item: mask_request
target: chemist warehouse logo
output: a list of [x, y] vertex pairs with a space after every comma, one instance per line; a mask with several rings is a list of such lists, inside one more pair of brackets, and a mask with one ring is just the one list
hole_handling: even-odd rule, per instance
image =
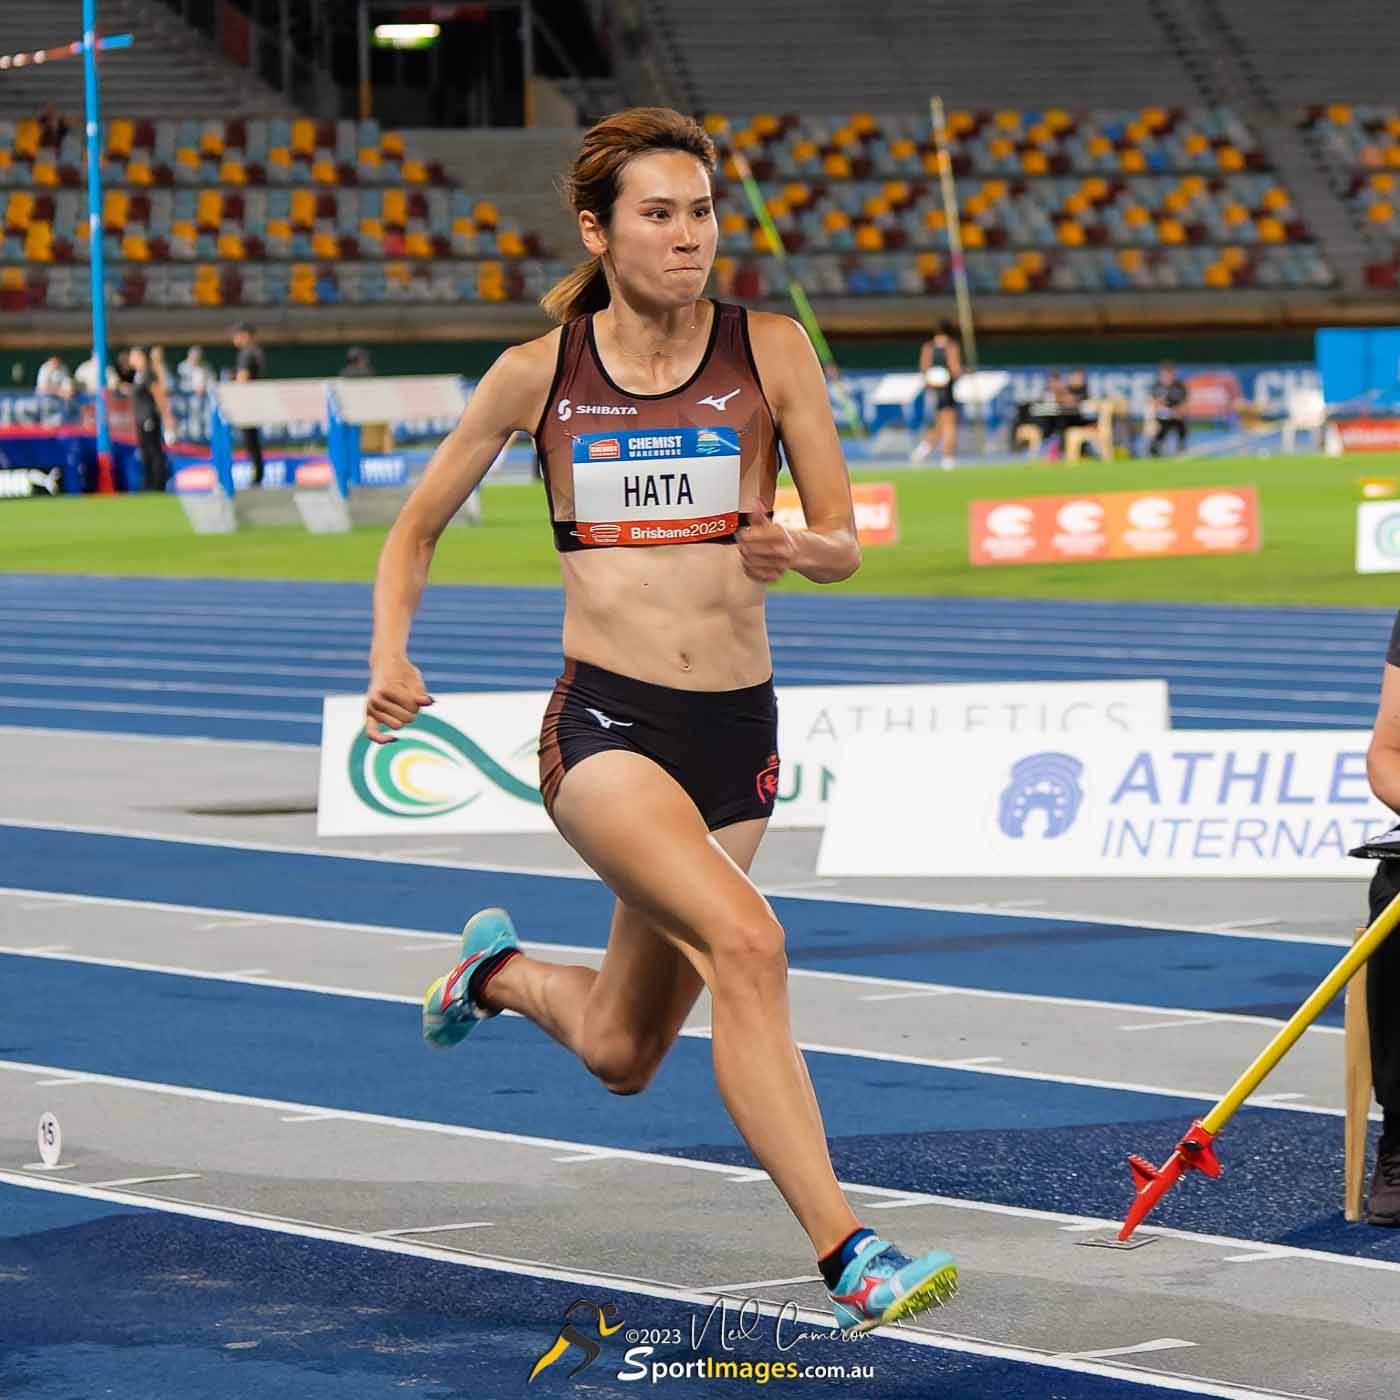
[[[411, 725], [397, 732], [395, 743], [374, 745], [361, 730], [350, 748], [347, 771], [354, 792], [367, 807], [382, 815], [411, 819], [440, 816], [462, 809], [484, 794], [482, 779], [512, 797], [539, 807], [544, 802], [538, 789], [516, 777], [463, 732], [443, 720], [420, 712]], [[528, 746], [532, 752], [536, 744], [532, 738]]]

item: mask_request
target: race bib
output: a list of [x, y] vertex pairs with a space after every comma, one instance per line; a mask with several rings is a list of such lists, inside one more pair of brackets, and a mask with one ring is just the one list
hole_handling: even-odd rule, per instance
[[573, 476], [577, 538], [584, 544], [603, 546], [700, 542], [734, 533], [738, 524], [740, 457], [738, 431], [731, 428], [672, 428], [585, 434], [573, 438]]

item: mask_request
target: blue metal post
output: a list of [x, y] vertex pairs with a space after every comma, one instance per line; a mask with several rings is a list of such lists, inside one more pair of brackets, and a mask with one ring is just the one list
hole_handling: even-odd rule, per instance
[[85, 81], [89, 214], [89, 249], [91, 276], [93, 352], [96, 375], [96, 406], [98, 491], [108, 493], [114, 491], [111, 445], [105, 398], [106, 372], [105, 282], [102, 214], [101, 149], [101, 127], [97, 67], [96, 0], [83, 0], [83, 52]]

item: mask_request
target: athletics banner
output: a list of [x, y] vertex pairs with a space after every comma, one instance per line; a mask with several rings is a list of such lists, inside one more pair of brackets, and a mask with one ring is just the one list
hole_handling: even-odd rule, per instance
[[972, 565], [1025, 564], [1254, 552], [1260, 549], [1259, 507], [1254, 486], [1181, 490], [1140, 491], [973, 501], [969, 503], [969, 555]]
[[1149, 876], [1190, 875], [1369, 878], [1373, 866], [1346, 851], [1394, 825], [1394, 816], [1371, 794], [1365, 770], [1369, 734], [1363, 731], [1250, 731], [1189, 731], [1047, 743], [1045, 735], [1018, 739], [977, 737], [946, 745], [929, 740], [895, 749], [876, 738], [848, 745], [817, 864], [820, 876]]
[[[858, 540], [861, 547], [898, 543], [898, 517], [895, 485], [888, 482], [858, 482], [851, 485], [852, 497]], [[774, 521], [784, 528], [798, 530], [806, 528], [806, 521], [798, 492], [792, 488], [779, 488], [775, 494]]]
[[[538, 793], [538, 734], [549, 695], [542, 692], [443, 694], [389, 745], [372, 745], [363, 734], [364, 697], [334, 695], [324, 700], [318, 814], [319, 835], [455, 833], [511, 833], [553, 830]], [[1169, 726], [1168, 691], [1163, 680], [957, 685], [876, 685], [837, 687], [783, 687], [779, 692], [781, 762], [774, 797], [775, 828], [822, 827], [851, 744], [871, 734], [882, 737], [899, 765], [902, 752], [918, 753], [931, 737], [984, 733], [1032, 737], [1049, 745], [1088, 736], [1157, 732]]]

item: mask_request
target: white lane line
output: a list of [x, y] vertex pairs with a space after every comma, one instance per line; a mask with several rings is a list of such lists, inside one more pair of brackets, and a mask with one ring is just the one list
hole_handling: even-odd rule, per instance
[[36, 1087], [66, 1087], [83, 1084], [90, 1080], [90, 1076], [86, 1074], [72, 1074], [52, 1079], [38, 1081]]
[[731, 1173], [726, 1179], [732, 1183], [743, 1184], [770, 1180], [768, 1173], [759, 1168], [736, 1169], [731, 1167]]
[[920, 988], [922, 989], [891, 993], [863, 995], [858, 998], [861, 1002], [884, 1002], [907, 999], [953, 995], [952, 989], [940, 988]]
[[221, 929], [227, 929], [253, 927], [261, 926], [264, 921], [257, 919], [244, 919], [242, 920], [222, 920], [197, 924], [198, 929], [202, 931]]
[[[397, 864], [417, 864], [450, 869], [512, 875], [526, 874], [552, 878], [594, 881], [597, 877], [587, 870], [450, 861], [428, 858], [404, 860], [396, 856], [376, 856], [360, 850], [339, 850], [320, 847], [235, 840], [118, 827], [0, 818], [0, 826], [14, 827], [218, 847], [231, 850], [245, 850]], [[1155, 922], [1108, 916], [1098, 912], [1084, 913], [1057, 910], [1050, 914], [1022, 915], [1006, 911], [1004, 918], [1052, 917], [1057, 921], [1167, 933], [1184, 932], [1227, 938], [1297, 943], [1350, 948], [1353, 938], [1228, 930], [1213, 926]], [[988, 913], [987, 904], [963, 904], [832, 893], [784, 895], [805, 902], [850, 904], [949, 913]], [[9, 891], [33, 896], [33, 890]], [[258, 718], [252, 711], [239, 717]]]
[[1283, 921], [1275, 918], [1262, 918], [1251, 920], [1229, 920], [1215, 926], [1217, 931], [1225, 932], [1267, 926], [1277, 924]]
[[225, 978], [240, 980], [249, 979], [261, 979], [266, 977], [269, 970], [265, 968], [246, 968], [230, 970], [222, 974]]
[[[75, 700], [64, 697], [47, 702], [48, 708], [82, 712], [140, 714], [185, 718], [242, 720], [262, 724], [268, 718], [261, 707], [233, 710], [203, 707], [166, 706], [145, 704], [133, 701], [114, 703]], [[284, 705], [275, 716], [277, 723], [321, 727], [322, 721], [320, 714], [304, 717], [289, 713]], [[15, 709], [31, 709], [36, 703], [35, 698], [17, 699], [0, 697], [0, 707]]]
[[75, 1168], [76, 1163], [55, 1164], [51, 1165], [40, 1162], [23, 1164], [22, 1169], [27, 1172], [48, 1172], [67, 1171]]
[[556, 1163], [578, 1163], [599, 1161], [618, 1155], [610, 1150], [591, 1150], [584, 1152], [578, 1152], [566, 1155], [552, 1157], [550, 1160]]
[[1221, 1262], [1240, 1263], [1246, 1263], [1279, 1260], [1285, 1260], [1299, 1257], [1298, 1253], [1290, 1249], [1277, 1248], [1273, 1249], [1263, 1249], [1256, 1251], [1226, 1256]]
[[487, 1221], [470, 1221], [423, 1227], [412, 1227], [374, 1232], [381, 1238], [395, 1238], [488, 1227], [492, 1226], [493, 1222]]
[[820, 1283], [825, 1282], [820, 1275], [800, 1275], [783, 1278], [757, 1280], [707, 1286], [705, 1292], [720, 1294], [747, 1294], [752, 1290], [771, 1287]]
[[[571, 1270], [552, 1265], [524, 1264], [401, 1238], [390, 1239], [245, 1212], [135, 1194], [55, 1180], [46, 1180], [0, 1170], [0, 1183], [53, 1193], [101, 1200], [159, 1212], [447, 1263], [477, 1270], [561, 1281], [709, 1307], [719, 1300], [701, 1291], [662, 1284], [644, 1284], [626, 1277]], [[1142, 1368], [1065, 1356], [1031, 1348], [980, 1342], [908, 1326], [886, 1329], [880, 1336], [885, 1341], [1026, 1364], [1222, 1400], [1315, 1400], [1299, 1396], [1150, 1371]], [[825, 1329], [831, 1328], [830, 1312], [759, 1302], [755, 1309], [762, 1317], [779, 1315]]]
[[1196, 1016], [1191, 1016], [1176, 1019], [1120, 1025], [1116, 1029], [1122, 1032], [1136, 1032], [1172, 1028], [1200, 1026], [1207, 1023], [1203, 1018]]
[[150, 744], [195, 746], [204, 748], [225, 747], [244, 750], [262, 748], [277, 750], [293, 750], [301, 753], [314, 752], [317, 745], [270, 740], [225, 739], [202, 736], [173, 736], [117, 731], [107, 731], [24, 725], [9, 725], [0, 723], [0, 736], [33, 736], [37, 735], [57, 737], [77, 743], [86, 740], [105, 743], [116, 740]]
[[[916, 991], [922, 993], [943, 993], [987, 1000], [1165, 1016], [1198, 1018], [1211, 1023], [1278, 1027], [1284, 1023], [1281, 1018], [1156, 1005], [1059, 996], [924, 982], [907, 979], [790, 967], [789, 977]], [[270, 915], [254, 916], [253, 922], [279, 927], [302, 925], [313, 930], [360, 933], [397, 939], [457, 943], [461, 934], [320, 919], [306, 916]], [[54, 894], [53, 899], [91, 905], [131, 908], [169, 914], [201, 914], [220, 912], [237, 916], [245, 912], [152, 901], [72, 894]], [[601, 958], [606, 950], [602, 946], [559, 943], [524, 938], [521, 946], [549, 955], [567, 954]], [[1343, 1035], [1342, 1026], [1309, 1025], [1305, 1035]], [[0, 886], [0, 898], [28, 891]]]
[[1062, 1232], [1071, 1233], [1087, 1233], [1094, 1232], [1102, 1227], [1094, 1223], [1083, 1223], [1081, 1224], [1064, 1225], [1059, 1227]]
[[[983, 1073], [1044, 1083], [1071, 1085], [1213, 1103], [1221, 1097], [1222, 1091], [1136, 1083], [1008, 1067], [1002, 1057], [982, 1056], [948, 1059], [925, 1057], [798, 1040], [797, 1047], [804, 1052], [971, 1073]], [[265, 977], [242, 976], [235, 973], [219, 973], [166, 965], [68, 954], [64, 955], [38, 955], [44, 959], [243, 985], [413, 1006], [422, 1005], [420, 996], [369, 991]], [[1322, 1105], [1260, 1100], [1249, 1106], [1344, 1118], [1346, 1109]], [[711, 1039], [709, 1027], [681, 1029], [679, 1037]], [[0, 955], [27, 956], [28, 949], [0, 945]], [[1372, 1116], [1380, 1118], [1379, 1108], [1372, 1110]]]
[[1200, 1344], [1188, 1340], [1175, 1338], [1160, 1338], [1132, 1345], [1099, 1350], [1063, 1353], [1067, 1356], [1085, 1360], [1102, 1359], [1120, 1356], [1159, 1352], [1169, 1350], [1196, 1347]]
[[282, 1116], [279, 1121], [287, 1123], [319, 1122], [339, 1118], [340, 1114], [332, 1110], [324, 1110], [315, 1112]]
[[201, 1174], [187, 1172], [144, 1176], [95, 1182], [85, 1184], [99, 1188], [115, 1188], [170, 1181], [202, 1179]]

